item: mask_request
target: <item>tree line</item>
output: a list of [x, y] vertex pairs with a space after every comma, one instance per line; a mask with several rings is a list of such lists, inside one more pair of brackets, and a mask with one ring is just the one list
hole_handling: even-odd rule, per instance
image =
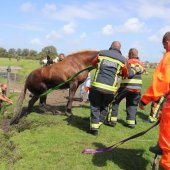
[[58, 56], [57, 50], [55, 46], [51, 45], [49, 46], [47, 46], [43, 48], [42, 49], [39, 53], [38, 51], [32, 49], [24, 48], [25, 49], [17, 48], [18, 49], [12, 48], [8, 49], [8, 50], [2, 47], [0, 47], [0, 57], [3, 58], [7, 58], [11, 59], [14, 58], [18, 60], [23, 59], [28, 59], [39, 60], [46, 57], [48, 55], [53, 58], [57, 58], [55, 57]]

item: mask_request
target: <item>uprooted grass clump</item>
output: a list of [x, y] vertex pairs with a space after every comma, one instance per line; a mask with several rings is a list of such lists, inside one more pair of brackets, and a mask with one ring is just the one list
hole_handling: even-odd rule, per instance
[[4, 133], [1, 129], [0, 131], [0, 149], [1, 147], [0, 152], [0, 161], [1, 163], [4, 162], [2, 163], [4, 164], [0, 164], [0, 169], [11, 169], [12, 167], [15, 163], [17, 161], [21, 159], [20, 154], [19, 156], [17, 152], [16, 154], [16, 148], [17, 148], [13, 141], [11, 140], [10, 139], [10, 134]]

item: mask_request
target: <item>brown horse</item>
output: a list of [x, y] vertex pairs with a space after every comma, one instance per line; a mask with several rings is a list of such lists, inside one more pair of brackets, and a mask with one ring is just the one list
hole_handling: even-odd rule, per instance
[[[62, 61], [58, 63], [41, 68], [35, 70], [30, 73], [26, 80], [24, 89], [19, 98], [17, 104], [16, 109], [14, 112], [16, 116], [12, 119], [11, 124], [16, 123], [18, 122], [21, 117], [30, 113], [35, 102], [40, 98], [40, 103], [41, 107], [42, 105], [46, 105], [46, 96], [41, 98], [39, 96], [43, 93], [47, 91], [47, 90], [56, 86], [65, 81], [78, 72], [83, 69], [92, 64], [98, 55], [98, 51], [83, 51], [75, 53], [69, 55]], [[71, 112], [72, 106], [73, 98], [78, 87], [87, 77], [89, 71], [84, 71], [69, 83], [68, 83], [61, 87], [62, 88], [69, 88], [69, 99], [66, 108], [66, 113], [72, 115], [72, 110]], [[22, 106], [25, 96], [27, 88], [32, 93], [32, 97], [29, 102], [28, 107], [26, 111], [22, 111]]]

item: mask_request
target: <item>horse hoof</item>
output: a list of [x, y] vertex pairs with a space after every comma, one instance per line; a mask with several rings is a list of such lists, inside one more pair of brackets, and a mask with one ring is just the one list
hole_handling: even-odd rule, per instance
[[18, 118], [15, 118], [11, 120], [9, 124], [12, 125], [20, 123], [19, 122]]
[[66, 110], [65, 114], [66, 116], [71, 117], [73, 114], [71, 112], [67, 112]]

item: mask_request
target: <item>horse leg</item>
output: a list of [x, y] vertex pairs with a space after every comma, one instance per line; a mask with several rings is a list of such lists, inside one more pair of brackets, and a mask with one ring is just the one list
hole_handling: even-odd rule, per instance
[[68, 102], [66, 108], [66, 114], [67, 116], [71, 116], [72, 114], [72, 107], [73, 99], [75, 95], [75, 93], [78, 87], [78, 82], [72, 82], [70, 85], [69, 91], [69, 95]]
[[25, 116], [29, 114], [29, 112], [30, 114], [35, 103], [39, 98], [39, 96], [34, 95], [30, 100], [28, 104], [28, 106], [27, 110], [24, 114], [23, 116]]
[[48, 112], [50, 110], [50, 106], [47, 106], [46, 102], [47, 98], [47, 96], [44, 96], [40, 98], [39, 106], [40, 110], [44, 112]]
[[50, 109], [49, 108], [46, 103], [47, 97], [48, 96], [42, 96], [44, 97], [40, 97], [39, 107], [43, 110], [45, 111]]
[[46, 104], [46, 102], [47, 96], [43, 96], [39, 98], [41, 99], [40, 100], [39, 105], [41, 106], [45, 106]]

